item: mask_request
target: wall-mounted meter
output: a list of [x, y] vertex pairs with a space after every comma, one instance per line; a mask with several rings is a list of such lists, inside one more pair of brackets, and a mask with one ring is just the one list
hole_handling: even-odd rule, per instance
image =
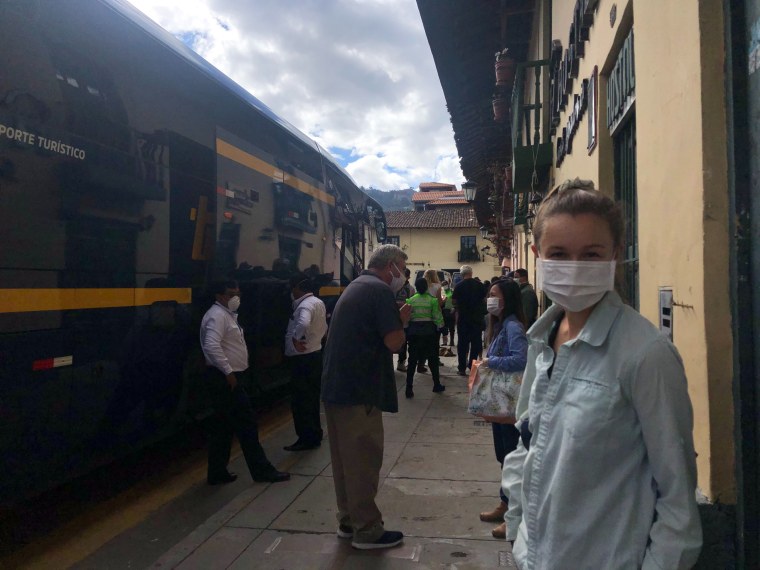
[[673, 293], [671, 288], [660, 288], [659, 293], [659, 309], [660, 321], [659, 325], [660, 331], [672, 341], [673, 341]]

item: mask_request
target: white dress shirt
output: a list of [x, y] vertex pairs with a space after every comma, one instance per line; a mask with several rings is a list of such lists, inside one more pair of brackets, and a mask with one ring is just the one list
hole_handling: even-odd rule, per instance
[[[305, 355], [322, 349], [321, 341], [327, 331], [326, 310], [324, 303], [310, 292], [293, 302], [293, 314], [289, 321], [285, 337], [285, 356], [292, 356]], [[306, 349], [303, 353], [297, 351], [293, 343], [293, 339], [306, 342]]]
[[200, 342], [207, 365], [215, 367], [226, 375], [235, 372], [245, 371], [248, 367], [248, 353], [244, 338], [243, 330], [238, 323], [238, 315], [221, 304], [217, 301], [206, 313], [203, 318], [200, 329]]
[[507, 540], [514, 539], [514, 558], [520, 570], [577, 569], [687, 569], [695, 565], [703, 540], [695, 496], [696, 466], [692, 435], [692, 411], [682, 362], [674, 346], [637, 312], [623, 304], [617, 294], [610, 291], [596, 307], [578, 337], [563, 344], [556, 355], [547, 341], [553, 324], [561, 314], [561, 308], [552, 305], [530, 330], [528, 360], [517, 408], [518, 428], [527, 420], [532, 434], [528, 451], [520, 440], [517, 449], [505, 458], [501, 484], [509, 499]]

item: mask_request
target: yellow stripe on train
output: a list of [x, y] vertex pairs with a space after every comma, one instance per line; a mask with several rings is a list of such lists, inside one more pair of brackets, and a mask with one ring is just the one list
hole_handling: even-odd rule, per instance
[[83, 288], [69, 289], [42, 289], [0, 289], [0, 313], [14, 313], [90, 309], [97, 309], [144, 306], [161, 301], [175, 301], [182, 304], [191, 303], [191, 288]]

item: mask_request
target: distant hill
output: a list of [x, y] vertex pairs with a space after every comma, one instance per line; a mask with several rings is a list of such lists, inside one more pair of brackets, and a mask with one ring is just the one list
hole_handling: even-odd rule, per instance
[[412, 196], [416, 192], [412, 189], [385, 191], [371, 187], [362, 189], [380, 204], [385, 211], [400, 211], [413, 210]]

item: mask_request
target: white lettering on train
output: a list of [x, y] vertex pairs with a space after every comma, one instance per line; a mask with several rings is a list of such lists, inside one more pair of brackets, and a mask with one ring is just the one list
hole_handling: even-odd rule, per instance
[[0, 123], [0, 139], [4, 138], [9, 140], [27, 144], [41, 148], [80, 160], [85, 160], [86, 156], [85, 150], [74, 146], [69, 145], [59, 140], [52, 140], [37, 134], [12, 127]]

